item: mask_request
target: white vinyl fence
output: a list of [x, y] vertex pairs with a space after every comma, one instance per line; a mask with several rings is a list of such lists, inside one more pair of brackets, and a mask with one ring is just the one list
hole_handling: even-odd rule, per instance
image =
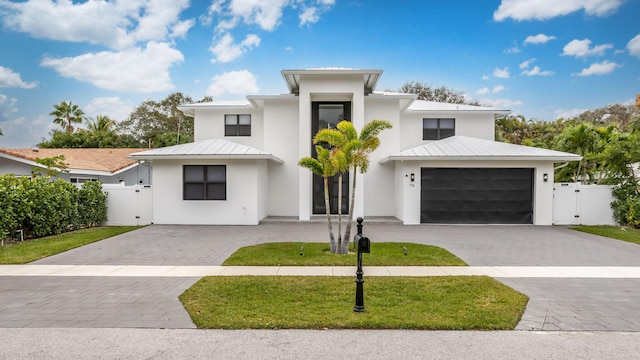
[[584, 185], [577, 183], [554, 183], [553, 214], [553, 225], [617, 225], [613, 215], [613, 211], [610, 205], [614, 198], [612, 194], [612, 186], [606, 185]]
[[125, 226], [146, 225], [151, 224], [153, 220], [152, 211], [152, 189], [150, 185], [143, 185], [125, 186], [114, 184], [103, 184], [103, 191], [107, 193], [107, 213], [108, 219], [105, 225], [114, 226]]

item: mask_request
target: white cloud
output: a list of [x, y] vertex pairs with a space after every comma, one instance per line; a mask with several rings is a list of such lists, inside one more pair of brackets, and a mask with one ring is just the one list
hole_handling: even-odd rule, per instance
[[214, 76], [206, 94], [215, 97], [221, 96], [225, 94], [234, 94], [239, 95], [256, 94], [259, 90], [257, 85], [255, 76], [249, 70], [241, 70], [239, 71], [233, 71], [227, 72]]
[[631, 55], [636, 56], [640, 58], [640, 34], [638, 34], [632, 39], [628, 42], [627, 47], [628, 50]]
[[225, 33], [220, 39], [215, 46], [211, 46], [210, 50], [216, 57], [211, 61], [224, 63], [232, 61], [244, 54], [248, 50], [260, 44], [261, 38], [254, 34], [249, 34], [241, 43], [237, 44], [234, 43], [234, 39], [229, 33]]
[[493, 73], [493, 76], [497, 78], [509, 78], [510, 76], [509, 72], [508, 67], [506, 67], [503, 69], [496, 68]]
[[13, 71], [12, 69], [0, 66], [0, 88], [18, 88], [29, 89], [37, 87], [37, 82], [25, 82], [21, 79], [21, 75]]
[[18, 100], [14, 98], [10, 98], [3, 94], [0, 94], [0, 127], [4, 135], [0, 137], [0, 147], [7, 148], [29, 148], [41, 142], [41, 138], [57, 126], [52, 123], [51, 118], [42, 115], [38, 116], [34, 119], [28, 120], [24, 117], [14, 117], [18, 111], [17, 104]]
[[554, 36], [548, 36], [542, 33], [534, 36], [529, 36], [525, 39], [524, 43], [527, 44], [527, 43], [534, 44], [543, 44], [549, 41], [556, 39], [556, 37]]
[[482, 80], [489, 80], [490, 77], [487, 75], [483, 74], [482, 76]]
[[505, 86], [501, 85], [497, 85], [490, 89], [488, 87], [484, 87], [476, 91], [476, 94], [479, 95], [485, 95], [491, 93], [498, 93], [505, 90], [506, 88]]
[[288, 5], [288, 0], [243, 0], [245, 1], [232, 0], [227, 4], [215, 0], [217, 11], [231, 18], [225, 21], [225, 23], [236, 24], [240, 20], [249, 25], [257, 25], [264, 30], [269, 31], [273, 31], [279, 23], [282, 16], [283, 8]]
[[17, 103], [17, 99], [13, 98], [9, 98], [9, 97], [3, 94], [0, 94], [0, 120], [6, 121], [11, 113], [15, 113], [19, 109], [14, 105]]
[[542, 71], [539, 66], [535, 66], [531, 69], [527, 69], [523, 71], [522, 70], [522, 74], [529, 76], [549, 76], [553, 74], [553, 73], [554, 72], [545, 70], [546, 71]]
[[319, 15], [316, 7], [310, 7], [306, 9], [299, 15], [300, 23], [300, 25], [311, 24], [317, 22], [319, 19]]
[[622, 4], [623, 0], [564, 0], [560, 1], [556, 0], [502, 0], [500, 5], [493, 15], [494, 20], [498, 21], [502, 21], [509, 18], [519, 21], [526, 20], [545, 20], [559, 16], [563, 16], [577, 11], [584, 10], [587, 15], [596, 16], [606, 16], [616, 11]]
[[98, 115], [107, 115], [111, 120], [121, 121], [126, 119], [131, 113], [134, 107], [130, 104], [117, 97], [97, 97], [92, 99], [90, 103], [83, 108], [87, 116], [95, 118]]
[[570, 119], [575, 117], [579, 115], [588, 110], [589, 109], [572, 109], [570, 110], [556, 110], [554, 113], [557, 119], [561, 118], [566, 119]]
[[603, 55], [607, 49], [613, 48], [613, 45], [609, 44], [596, 45], [592, 48], [590, 48], [591, 40], [587, 39], [582, 40], [574, 39], [564, 46], [562, 56], [569, 56], [582, 57], [594, 55]]
[[516, 54], [521, 52], [520, 48], [517, 46], [513, 46], [513, 47], [506, 49], [503, 50], [503, 53], [510, 54]]
[[606, 60], [600, 63], [593, 63], [590, 67], [582, 69], [581, 73], [572, 74], [575, 75], [580, 76], [603, 75], [613, 72], [617, 67], [622, 65]]
[[164, 43], [152, 42], [147, 43], [146, 48], [135, 48], [120, 52], [114, 52], [108, 51], [86, 54], [75, 57], [55, 58], [45, 57], [41, 62], [42, 66], [54, 68], [63, 77], [72, 78], [83, 82], [87, 82], [104, 89], [129, 92], [144, 93], [170, 90], [174, 88], [169, 75], [169, 68], [175, 63], [183, 62], [184, 58], [181, 52]]
[[519, 67], [521, 69], [528, 69], [531, 64], [536, 61], [536, 58], [532, 58], [530, 59], [525, 61], [520, 64]]
[[140, 42], [165, 40], [169, 36], [182, 38], [193, 24], [193, 20], [181, 21], [179, 17], [180, 13], [189, 6], [189, 0], [179, 0], [171, 1], [163, 0], [99, 1], [73, 2], [69, 0], [54, 1], [50, 0], [29, 0], [24, 2], [0, 1], [0, 14], [6, 26], [14, 30], [26, 33], [37, 38], [76, 42], [84, 42], [103, 45], [115, 50], [127, 49]]
[[482, 98], [481, 103], [486, 104], [492, 107], [502, 109], [512, 109], [515, 107], [520, 106], [524, 103], [523, 102], [519, 100], [501, 99], [483, 99]]

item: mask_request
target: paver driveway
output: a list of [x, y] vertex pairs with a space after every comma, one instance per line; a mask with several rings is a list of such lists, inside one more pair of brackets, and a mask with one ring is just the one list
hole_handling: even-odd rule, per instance
[[[178, 295], [195, 282], [198, 278], [125, 277], [0, 277], [0, 327], [133, 327], [188, 328], [194, 326], [177, 299]], [[365, 233], [373, 242], [404, 241], [436, 245], [448, 249], [471, 265], [558, 266], [640, 266], [640, 246], [573, 231], [562, 227], [511, 226], [406, 226], [395, 223], [365, 223]], [[81, 265], [161, 265], [190, 266], [219, 265], [239, 247], [265, 242], [290, 241], [326, 242], [326, 224], [322, 222], [265, 223], [258, 226], [176, 226], [154, 225], [35, 262], [34, 264]], [[640, 279], [542, 278], [511, 278], [500, 280], [530, 296], [530, 302], [518, 328], [549, 330], [623, 330], [640, 331]]]

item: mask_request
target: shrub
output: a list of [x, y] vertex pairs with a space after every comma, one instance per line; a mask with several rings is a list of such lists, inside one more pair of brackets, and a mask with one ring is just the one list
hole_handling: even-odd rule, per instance
[[106, 195], [102, 190], [102, 184], [98, 182], [86, 182], [80, 190], [70, 183], [60, 179], [52, 181], [47, 177], [28, 178], [9, 175], [0, 175], [0, 236], [18, 229], [23, 229], [26, 235], [37, 237], [51, 235], [84, 227], [99, 226], [106, 220]]
[[640, 227], [640, 192], [637, 181], [632, 176], [614, 188], [613, 193], [615, 199], [611, 204], [616, 221], [622, 225], [627, 225], [636, 227]]

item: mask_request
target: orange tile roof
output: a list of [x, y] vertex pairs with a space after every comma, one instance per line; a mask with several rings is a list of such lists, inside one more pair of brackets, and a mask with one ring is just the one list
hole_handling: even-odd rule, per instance
[[130, 148], [83, 148], [61, 149], [39, 149], [35, 151], [31, 149], [17, 148], [0, 148], [0, 152], [12, 156], [34, 161], [38, 158], [48, 158], [60, 155], [64, 155], [65, 159], [64, 161], [70, 169], [102, 171], [113, 173], [136, 163], [138, 161], [127, 158], [127, 156], [133, 153], [142, 151], [148, 149]]

